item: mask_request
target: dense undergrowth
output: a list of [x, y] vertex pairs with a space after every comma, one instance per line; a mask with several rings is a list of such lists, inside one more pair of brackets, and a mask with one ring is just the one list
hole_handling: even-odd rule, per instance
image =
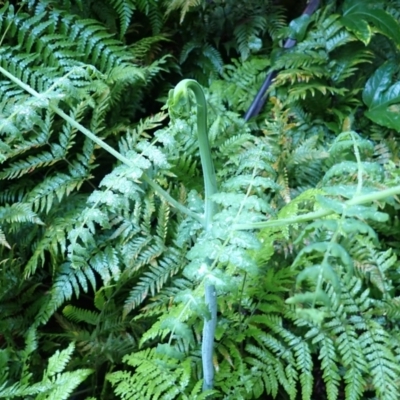
[[[399, 90], [400, 7], [397, 1], [325, 1], [311, 18], [300, 17], [288, 27], [287, 17], [301, 14], [286, 1], [114, 0], [31, 0], [19, 2], [1, 2], [0, 17], [0, 399], [296, 399], [397, 400], [400, 396], [400, 333], [399, 204], [400, 184], [399, 131]], [[208, 301], [204, 300], [205, 288], [212, 288], [217, 297], [217, 320], [212, 362], [215, 375], [212, 385], [203, 385], [205, 335], [203, 325], [213, 320]], [[242, 118], [269, 71], [278, 71], [261, 114], [247, 123]], [[182, 78], [196, 79], [204, 89], [206, 106], [189, 90], [171, 91]], [[283, 51], [281, 47], [287, 36], [297, 39], [297, 46]], [[200, 131], [206, 128], [213, 162], [207, 159], [207, 147]]]

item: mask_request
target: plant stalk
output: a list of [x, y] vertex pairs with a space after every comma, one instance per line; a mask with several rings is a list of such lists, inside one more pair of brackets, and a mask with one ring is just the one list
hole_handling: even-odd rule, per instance
[[[281, 227], [298, 223], [311, 221], [325, 217], [335, 213], [333, 210], [321, 209], [319, 210], [290, 218], [273, 220], [262, 222], [243, 224], [237, 224], [233, 226], [233, 230], [245, 230], [262, 229], [272, 227]], [[400, 186], [396, 186], [391, 188], [380, 191], [374, 192], [364, 195], [357, 196], [343, 203], [348, 206], [357, 205], [382, 200], [386, 198], [400, 194]]]
[[[211, 154], [211, 150], [208, 137], [207, 124], [207, 109], [206, 100], [202, 88], [196, 81], [187, 79], [182, 81], [175, 87], [173, 95], [175, 99], [187, 94], [187, 90], [191, 89], [195, 95], [197, 106], [197, 130], [201, 161], [203, 173], [205, 192], [205, 230], [210, 231], [212, 227], [212, 221], [216, 211], [216, 204], [210, 197], [217, 192], [217, 185], [215, 171]], [[214, 380], [213, 352], [215, 332], [217, 321], [217, 296], [215, 286], [206, 282], [205, 287], [205, 301], [210, 313], [210, 318], [204, 320], [202, 344], [203, 387], [203, 391], [213, 388]], [[213, 261], [208, 259], [204, 261], [210, 267]]]

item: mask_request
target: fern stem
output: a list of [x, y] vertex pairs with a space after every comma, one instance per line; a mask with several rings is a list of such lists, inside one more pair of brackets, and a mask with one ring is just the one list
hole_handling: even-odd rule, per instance
[[[233, 230], [242, 230], [261, 229], [271, 227], [280, 227], [294, 224], [302, 222], [306, 222], [328, 216], [336, 212], [332, 210], [323, 209], [316, 211], [290, 218], [269, 221], [245, 224], [237, 224], [233, 226]], [[344, 202], [344, 206], [349, 206], [358, 205], [375, 201], [386, 199], [386, 198], [400, 194], [400, 185], [385, 190], [373, 192], [368, 194], [354, 197], [351, 199]]]
[[[126, 165], [137, 168], [132, 162], [132, 161], [127, 158], [110, 146], [89, 130], [69, 116], [57, 106], [50, 103], [49, 106], [53, 111], [74, 127], [116, 158]], [[155, 191], [174, 207], [183, 213], [203, 223], [203, 218], [183, 205], [176, 200], [166, 191], [143, 172], [141, 179], [154, 189]], [[2, 73], [33, 96], [42, 99], [44, 95], [42, 95], [0, 66], [0, 72]]]
[[[78, 123], [62, 111], [62, 110], [55, 106], [51, 106], [54, 112], [58, 114], [73, 126], [75, 127], [100, 146], [111, 154], [123, 163], [131, 167], [135, 167], [134, 163], [114, 149], [90, 131]], [[176, 208], [183, 213], [192, 217], [200, 222], [203, 222], [203, 220], [200, 216], [181, 204], [176, 200], [166, 191], [143, 172], [141, 178], [145, 182], [150, 186], [161, 196], [168, 202]]]
[[217, 187], [215, 171], [211, 154], [211, 150], [208, 137], [207, 128], [207, 109], [206, 100], [202, 88], [195, 80], [185, 79], [178, 83], [174, 90], [174, 94], [173, 95], [175, 100], [182, 96], [186, 96], [187, 92], [187, 89], [191, 89], [195, 95], [197, 106], [197, 128], [199, 148], [204, 180], [205, 194], [205, 225], [206, 229], [211, 228], [212, 220], [216, 210], [216, 206], [215, 202], [211, 200], [211, 196], [217, 192]]
[[202, 344], [202, 356], [203, 378], [203, 391], [213, 388], [214, 382], [213, 348], [214, 344], [215, 331], [217, 323], [217, 299], [216, 290], [214, 285], [206, 284], [205, 287], [205, 302], [210, 312], [210, 319], [204, 321]]
[[[186, 96], [188, 89], [192, 90], [195, 96], [197, 105], [197, 130], [201, 161], [203, 173], [205, 192], [205, 231], [211, 230], [213, 218], [216, 212], [216, 205], [211, 196], [217, 192], [217, 187], [215, 171], [212, 158], [207, 129], [207, 105], [203, 90], [199, 84], [193, 80], [187, 79], [180, 82], [175, 88], [173, 94], [174, 101], [176, 101], [182, 96]], [[203, 387], [203, 391], [213, 388], [214, 378], [213, 351], [215, 332], [217, 321], [217, 296], [215, 286], [207, 283], [205, 285], [205, 301], [210, 313], [210, 318], [204, 321], [202, 344]], [[207, 259], [206, 262], [209, 267], [212, 263], [211, 260]]]
[[355, 136], [354, 132], [350, 131], [350, 135], [352, 139], [353, 143], [354, 152], [356, 159], [358, 168], [357, 175], [357, 189], [356, 194], [358, 195], [361, 193], [363, 184], [363, 164], [361, 159], [359, 150]]

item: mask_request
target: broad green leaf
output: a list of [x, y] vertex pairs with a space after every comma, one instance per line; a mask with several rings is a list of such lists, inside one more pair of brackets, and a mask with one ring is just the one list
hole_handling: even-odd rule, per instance
[[289, 32], [290, 38], [299, 41], [303, 40], [306, 34], [307, 29], [309, 24], [311, 21], [310, 15], [304, 14], [299, 17], [291, 21], [289, 27]]
[[159, 343], [156, 348], [156, 353], [162, 355], [164, 355], [170, 358], [178, 360], [184, 360], [185, 356], [183, 352], [179, 351], [177, 348], [166, 343], [163, 344]]
[[192, 342], [193, 340], [193, 335], [191, 330], [189, 326], [183, 322], [176, 318], [172, 317], [167, 317], [161, 321], [161, 324], [160, 329], [163, 330], [169, 330], [167, 331], [172, 332], [175, 334]]
[[351, 234], [358, 233], [365, 234], [374, 239], [378, 238], [375, 232], [369, 225], [362, 221], [354, 218], [346, 218], [345, 220], [341, 222], [341, 231], [345, 234]]
[[312, 253], [321, 253], [321, 255], [329, 252], [331, 256], [340, 259], [343, 265], [347, 267], [348, 272], [352, 272], [354, 267], [353, 266], [353, 260], [347, 252], [341, 245], [337, 243], [323, 242], [317, 242], [309, 245], [304, 248], [299, 252], [294, 261], [292, 265], [293, 269], [297, 268], [303, 262], [303, 258]]
[[332, 256], [340, 259], [343, 265], [347, 267], [348, 272], [352, 273], [354, 268], [352, 259], [344, 247], [337, 243], [329, 243], [329, 249]]
[[369, 107], [371, 107], [379, 103], [379, 99], [382, 97], [382, 93], [388, 89], [391, 83], [392, 77], [396, 69], [396, 65], [392, 63], [386, 63], [379, 67], [375, 72], [368, 80], [362, 95], [364, 103]]
[[400, 131], [400, 82], [397, 82], [390, 86], [394, 73], [397, 72], [397, 66], [392, 63], [385, 63], [377, 70], [367, 82], [366, 86], [363, 93], [363, 101], [370, 109], [364, 114], [375, 123]]
[[367, 22], [363, 19], [357, 19], [349, 16], [345, 16], [341, 18], [341, 23], [350, 31], [361, 41], [366, 45], [368, 45], [371, 39], [372, 35], [372, 31], [370, 27]]
[[[384, 10], [377, 8], [380, 6], [375, 1], [369, 0], [350, 0], [345, 2], [343, 16], [354, 21], [363, 20], [372, 23], [376, 30], [394, 41], [394, 42], [400, 48], [400, 25], [396, 19]], [[358, 30], [362, 26], [360, 24]]]
[[253, 35], [249, 38], [248, 45], [249, 49], [255, 52], [260, 50], [262, 47], [262, 40], [258, 37], [254, 35]]

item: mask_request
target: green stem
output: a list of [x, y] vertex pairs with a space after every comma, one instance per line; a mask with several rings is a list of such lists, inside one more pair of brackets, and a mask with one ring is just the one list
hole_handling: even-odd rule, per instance
[[[210, 197], [217, 192], [217, 186], [214, 166], [211, 155], [211, 150], [208, 137], [207, 126], [207, 107], [204, 93], [200, 85], [196, 81], [187, 79], [182, 81], [175, 87], [173, 95], [175, 101], [181, 96], [187, 94], [187, 90], [191, 89], [196, 97], [197, 109], [197, 128], [199, 147], [203, 173], [205, 192], [205, 230], [210, 232], [212, 225], [212, 221], [216, 211], [216, 204]], [[207, 283], [205, 285], [205, 301], [210, 313], [210, 318], [204, 321], [202, 344], [203, 385], [203, 391], [213, 388], [214, 378], [213, 351], [215, 332], [217, 321], [217, 296], [215, 286]], [[206, 262], [209, 267], [212, 263], [211, 260], [207, 259]]]
[[[135, 167], [134, 163], [114, 149], [89, 130], [77, 122], [58, 107], [50, 103], [49, 106], [53, 111], [74, 127], [116, 158], [126, 165], [133, 167]], [[166, 191], [143, 172], [141, 179], [154, 189], [156, 192], [177, 209], [183, 213], [197, 220], [202, 223], [204, 223], [202, 218], [200, 216], [181, 204], [176, 200]], [[1, 67], [0, 68], [0, 72], [36, 98], [43, 98], [43, 96], [32, 88]]]
[[[297, 216], [290, 218], [274, 220], [263, 222], [244, 224], [237, 224], [233, 226], [233, 230], [243, 230], [262, 229], [270, 227], [280, 227], [288, 225], [292, 225], [298, 223], [311, 221], [325, 217], [335, 213], [333, 210], [322, 209], [317, 211]], [[349, 206], [362, 204], [381, 200], [400, 194], [400, 186], [396, 186], [388, 189], [354, 197], [351, 199], [344, 202], [344, 205]]]
[[182, 81], [175, 87], [173, 96], [176, 101], [179, 97], [187, 95], [187, 89], [191, 89], [195, 95], [197, 106], [197, 128], [199, 148], [204, 180], [205, 194], [205, 228], [207, 229], [211, 228], [212, 220], [216, 212], [216, 206], [215, 202], [211, 200], [211, 196], [217, 192], [217, 187], [215, 171], [211, 154], [211, 150], [208, 137], [207, 126], [207, 108], [206, 101], [202, 87], [194, 80], [186, 79]]

